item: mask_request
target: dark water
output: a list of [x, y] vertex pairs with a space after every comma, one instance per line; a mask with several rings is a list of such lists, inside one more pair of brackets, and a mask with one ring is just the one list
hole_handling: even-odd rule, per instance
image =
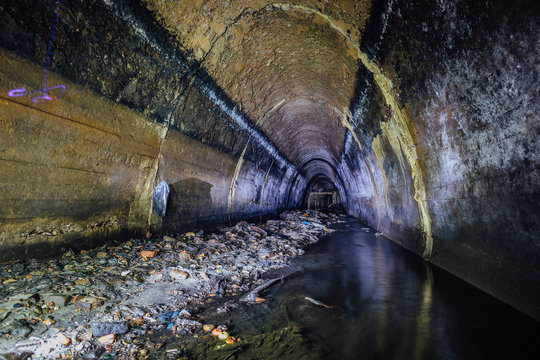
[[[354, 220], [335, 226], [337, 231], [308, 248], [304, 256], [298, 257], [288, 271], [297, 270], [296, 275], [260, 294], [268, 300], [262, 305], [243, 306], [231, 312], [231, 331], [248, 339], [273, 332], [288, 349], [265, 353], [267, 349], [249, 343], [234, 355], [239, 359], [261, 358], [366, 359], [517, 359], [540, 358], [540, 324], [445, 272], [425, 264], [420, 258], [372, 232], [362, 231], [363, 226]], [[334, 307], [329, 309], [309, 303], [305, 295]], [[292, 327], [300, 332], [297, 338], [283, 331]]]

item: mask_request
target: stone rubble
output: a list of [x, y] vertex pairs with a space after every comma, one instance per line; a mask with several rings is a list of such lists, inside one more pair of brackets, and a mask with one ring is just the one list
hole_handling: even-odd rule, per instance
[[[267, 271], [287, 266], [291, 258], [304, 253], [303, 246], [317, 242], [321, 236], [330, 231], [327, 226], [340, 220], [337, 214], [309, 210], [304, 212], [290, 211], [283, 213], [280, 220], [269, 220], [258, 226], [242, 221], [231, 227], [221, 229], [218, 233], [190, 232], [176, 236], [165, 236], [161, 239], [136, 239], [91, 250], [69, 251], [59, 258], [44, 260], [33, 259], [0, 265], [0, 359], [144, 359], [161, 349], [165, 344], [152, 342], [152, 336], [165, 330], [180, 336], [201, 337], [207, 332], [217, 329], [196, 316], [193, 309], [199, 309], [213, 299], [226, 296], [239, 297], [264, 283], [260, 275]], [[220, 333], [228, 345], [238, 341], [220, 327]]]

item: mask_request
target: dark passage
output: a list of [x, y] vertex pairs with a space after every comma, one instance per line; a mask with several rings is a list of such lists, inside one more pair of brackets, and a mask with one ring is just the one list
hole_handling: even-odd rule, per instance
[[335, 186], [326, 179], [324, 178], [320, 178], [314, 183], [309, 192], [307, 198], [307, 209], [325, 209], [330, 207], [334, 207], [339, 204], [338, 195]]
[[[283, 272], [299, 271], [297, 274], [261, 295], [267, 299], [266, 304], [239, 308], [232, 315], [232, 330], [249, 338], [263, 334], [260, 347], [248, 347], [238, 354], [238, 359], [294, 359], [309, 355], [311, 359], [522, 359], [534, 357], [540, 350], [540, 324], [449, 274], [425, 263], [416, 256], [380, 236], [353, 219], [348, 219], [345, 223], [335, 226], [338, 231], [322, 239], [318, 243], [307, 248], [304, 256], [295, 259], [292, 266]], [[276, 333], [289, 334], [276, 343], [272, 337]], [[331, 308], [311, 303], [305, 296], [319, 301]]]

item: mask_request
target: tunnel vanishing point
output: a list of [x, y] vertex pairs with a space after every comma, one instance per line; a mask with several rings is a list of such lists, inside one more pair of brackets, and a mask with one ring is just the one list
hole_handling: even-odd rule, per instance
[[[429, 261], [539, 320], [540, 316], [540, 120], [540, 5], [539, 1], [471, 0], [300, 0], [282, 3], [265, 0], [73, 0], [49, 1], [6, 0], [0, 4], [0, 255], [2, 261], [48, 256], [71, 247], [89, 247], [120, 237], [165, 233], [275, 215], [286, 209], [305, 207], [311, 188], [319, 181], [332, 183], [346, 212]], [[153, 211], [153, 188], [164, 179], [170, 186], [169, 202], [163, 219]]]

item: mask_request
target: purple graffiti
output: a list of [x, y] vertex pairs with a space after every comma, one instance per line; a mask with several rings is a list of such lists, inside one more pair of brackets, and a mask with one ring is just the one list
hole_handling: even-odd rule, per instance
[[[62, 96], [67, 88], [63, 85], [59, 85], [51, 87], [48, 86], [48, 77], [52, 59], [55, 35], [59, 19], [61, 2], [56, 0], [55, 6], [53, 23], [52, 26], [50, 39], [48, 43], [47, 56], [45, 63], [43, 78], [42, 83], [42, 88], [38, 90], [27, 92], [25, 88], [20, 88], [9, 90], [8, 95], [12, 97], [26, 96], [41, 93], [41, 95], [35, 96], [32, 98], [32, 102], [39, 103], [53, 100]], [[62, 89], [60, 93], [56, 95], [48, 93], [51, 90], [58, 89]]]
[[[46, 88], [42, 90], [43, 95], [41, 96], [37, 96], [32, 98], [32, 102], [37, 103], [54, 100], [55, 99], [61, 97], [65, 91], [66, 87], [63, 85], [56, 85], [58, 86], [50, 87]], [[58, 88], [62, 88], [61, 92], [57, 95], [53, 95], [48, 93], [49, 90], [58, 89]]]
[[[26, 96], [41, 93], [43, 94], [32, 98], [32, 102], [37, 103], [49, 101], [53, 100], [62, 96], [67, 88], [63, 85], [57, 85], [57, 86], [42, 88], [44, 89], [28, 92], [27, 92], [25, 88], [15, 89], [10, 90], [8, 93], [9, 96], [12, 97]], [[55, 89], [61, 89], [60, 93], [55, 95], [56, 94], [49, 94], [50, 90], [54, 90]]]
[[8, 92], [8, 94], [10, 97], [14, 97], [23, 96], [27, 95], [26, 89], [24, 88], [20, 88], [22, 89], [13, 89]]

